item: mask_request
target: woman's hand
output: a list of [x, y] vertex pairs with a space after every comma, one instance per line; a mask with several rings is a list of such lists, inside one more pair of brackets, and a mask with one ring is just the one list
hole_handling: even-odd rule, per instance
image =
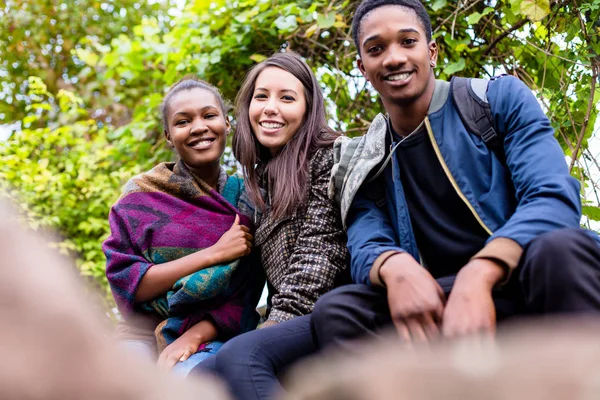
[[170, 371], [178, 362], [182, 362], [188, 359], [191, 355], [195, 354], [202, 343], [198, 343], [197, 339], [184, 334], [169, 345], [162, 351], [158, 359], [157, 366], [163, 370]]
[[180, 258], [162, 264], [158, 264], [148, 270], [142, 279], [136, 293], [135, 301], [139, 303], [153, 299], [167, 292], [181, 278], [206, 268], [232, 261], [251, 252], [253, 238], [247, 227], [239, 223], [239, 215], [236, 215], [234, 223], [228, 231], [224, 233], [215, 245]]
[[202, 320], [193, 326], [172, 343], [163, 350], [159, 356], [157, 363], [158, 367], [168, 371], [172, 369], [178, 362], [183, 362], [198, 351], [199, 346], [203, 343], [212, 341], [217, 338], [218, 332], [214, 323], [208, 320]]
[[228, 231], [223, 234], [216, 244], [210, 248], [216, 253], [220, 263], [229, 262], [246, 255], [251, 254], [253, 237], [249, 232], [249, 228], [239, 223], [239, 215], [236, 215], [234, 223]]
[[257, 329], [261, 329], [270, 327], [278, 324], [278, 322], [273, 320], [267, 320], [258, 326]]

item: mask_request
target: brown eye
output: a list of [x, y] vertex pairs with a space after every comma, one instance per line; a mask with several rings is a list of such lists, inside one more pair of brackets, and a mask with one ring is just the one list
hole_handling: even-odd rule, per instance
[[378, 45], [376, 45], [368, 48], [367, 53], [374, 53], [379, 51], [382, 50], [382, 47]]

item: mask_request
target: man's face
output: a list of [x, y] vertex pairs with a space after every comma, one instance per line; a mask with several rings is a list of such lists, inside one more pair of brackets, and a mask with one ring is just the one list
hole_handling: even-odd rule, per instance
[[384, 104], [391, 104], [408, 105], [416, 101], [425, 93], [428, 86], [433, 80], [431, 70], [437, 59], [437, 46], [433, 41], [429, 43], [424, 29], [413, 10], [401, 6], [387, 5], [373, 10], [363, 18], [358, 37], [361, 57], [358, 61], [358, 66], [364, 76], [380, 94]]

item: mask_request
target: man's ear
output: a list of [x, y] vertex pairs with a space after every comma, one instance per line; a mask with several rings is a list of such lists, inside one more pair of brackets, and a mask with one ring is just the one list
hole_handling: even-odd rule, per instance
[[429, 49], [430, 63], [433, 67], [435, 66], [437, 62], [438, 52], [438, 48], [436, 42], [432, 40], [428, 45]]
[[169, 133], [165, 128], [164, 133], [165, 137], [168, 144], [172, 147], [173, 147], [173, 142], [172, 144], [171, 138]]
[[367, 73], [364, 67], [362, 60], [360, 59], [361, 58], [357, 59], [357, 66], [360, 71], [365, 79], [368, 81], [370, 81]]

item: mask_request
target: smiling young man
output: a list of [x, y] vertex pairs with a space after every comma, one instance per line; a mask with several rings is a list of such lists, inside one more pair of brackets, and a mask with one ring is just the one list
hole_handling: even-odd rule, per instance
[[320, 346], [366, 335], [375, 335], [381, 328], [393, 325], [405, 342], [425, 342], [441, 336], [450, 337], [481, 332], [494, 332], [497, 321], [514, 315], [592, 313], [600, 311], [600, 251], [594, 235], [579, 228], [581, 209], [578, 181], [571, 177], [550, 123], [530, 90], [516, 78], [504, 76], [486, 82], [483, 93], [502, 144], [499, 150], [488, 147], [482, 138], [467, 130], [452, 95], [453, 82], [437, 81], [433, 75], [439, 51], [432, 38], [430, 18], [419, 0], [366, 0], [357, 8], [351, 32], [359, 52], [358, 68], [379, 94], [388, 116], [377, 115], [367, 134], [350, 145], [347, 141], [338, 144], [341, 162], [336, 173], [344, 179], [335, 180], [352, 259], [351, 270], [355, 284], [336, 289], [318, 300], [311, 320]]

